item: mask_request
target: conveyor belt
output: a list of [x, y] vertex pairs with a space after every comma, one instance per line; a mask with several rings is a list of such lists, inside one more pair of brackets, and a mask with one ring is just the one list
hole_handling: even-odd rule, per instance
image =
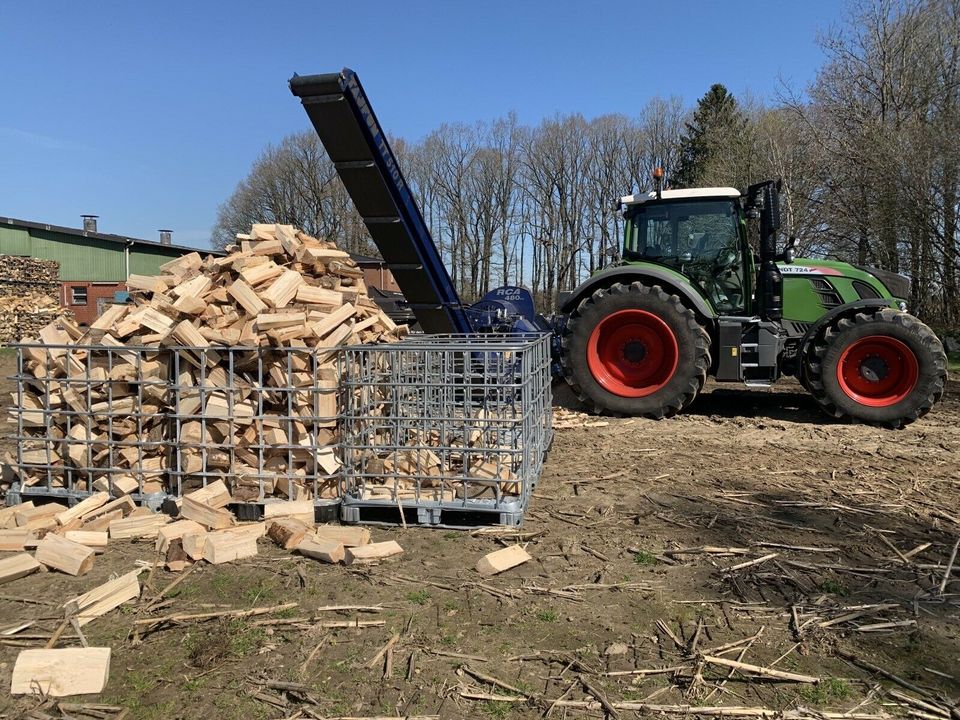
[[340, 73], [306, 76], [295, 75], [290, 81], [291, 92], [300, 98], [312, 123], [357, 209], [422, 328], [426, 333], [469, 333], [472, 329], [455, 288], [356, 74], [345, 67]]

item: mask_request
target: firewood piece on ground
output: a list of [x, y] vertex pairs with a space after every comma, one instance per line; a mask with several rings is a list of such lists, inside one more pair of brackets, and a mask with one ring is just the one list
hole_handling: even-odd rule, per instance
[[345, 552], [344, 563], [348, 565], [370, 564], [403, 553], [403, 548], [395, 541], [391, 540], [386, 542], [373, 543], [361, 546], [347, 548]]
[[371, 537], [369, 529], [364, 527], [354, 526], [322, 525], [316, 528], [314, 533], [318, 538], [340, 542], [346, 547], [356, 547], [366, 545], [370, 543]]
[[20, 578], [30, 574], [40, 569], [41, 565], [36, 559], [27, 553], [20, 553], [18, 554], [0, 559], [0, 585]]
[[513, 545], [490, 553], [481, 558], [476, 565], [476, 569], [481, 575], [488, 576], [495, 575], [530, 561], [532, 558], [521, 545]]
[[64, 609], [67, 616], [77, 621], [80, 626], [84, 625], [114, 609], [124, 603], [137, 598], [140, 594], [140, 586], [138, 578], [141, 570], [137, 569], [100, 585], [79, 596], [72, 598], [64, 603]]
[[56, 697], [102, 693], [108, 681], [111, 655], [110, 647], [86, 647], [84, 648], [36, 649], [23, 650], [18, 656], [13, 670], [10, 693], [14, 695], [23, 694], [38, 694]]
[[257, 555], [256, 537], [246, 534], [233, 532], [229, 530], [225, 530], [217, 532], [208, 533], [205, 538], [203, 546], [203, 559], [212, 564], [220, 564]]
[[345, 550], [343, 544], [337, 541], [321, 539], [308, 534], [300, 542], [296, 547], [297, 551], [306, 556], [329, 563], [339, 563], [345, 560]]
[[94, 563], [95, 551], [83, 545], [54, 534], [49, 534], [38, 544], [35, 557], [37, 561], [49, 567], [74, 576], [83, 575], [91, 569]]

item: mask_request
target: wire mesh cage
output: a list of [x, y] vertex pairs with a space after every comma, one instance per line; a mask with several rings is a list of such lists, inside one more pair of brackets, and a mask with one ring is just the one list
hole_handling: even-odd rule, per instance
[[341, 516], [347, 522], [409, 522], [452, 527], [491, 524], [520, 524], [552, 437], [549, 335], [473, 335], [469, 336], [413, 336], [399, 343], [344, 348], [339, 356], [342, 404], [342, 444], [345, 483]]
[[78, 500], [95, 491], [106, 491], [156, 505], [217, 480], [225, 481], [236, 503], [256, 503], [271, 497], [315, 500], [319, 506], [339, 498], [340, 462], [335, 350], [305, 348], [233, 348], [34, 345], [18, 345], [15, 403], [8, 420], [15, 424], [17, 491], [20, 495], [43, 495]]
[[179, 496], [193, 488], [222, 478], [237, 502], [255, 502], [273, 496], [301, 499], [329, 500], [339, 497], [340, 457], [338, 442], [337, 367], [330, 351], [301, 347], [285, 347], [216, 349], [178, 348], [171, 350], [172, 431], [176, 441], [169, 475], [171, 493]]
[[169, 437], [165, 409], [169, 400], [168, 373], [169, 355], [153, 347], [23, 344], [18, 346], [15, 403], [8, 419], [15, 427], [16, 454], [12, 464], [20, 480], [18, 491], [23, 496], [39, 495], [78, 499], [97, 491], [107, 491], [114, 495], [129, 494], [139, 501], [161, 498], [166, 489], [164, 482], [170, 459]]

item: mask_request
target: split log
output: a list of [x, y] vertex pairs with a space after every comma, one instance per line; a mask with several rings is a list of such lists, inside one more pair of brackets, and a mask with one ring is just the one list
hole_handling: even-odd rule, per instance
[[347, 548], [345, 552], [344, 563], [348, 565], [370, 564], [403, 553], [402, 547], [395, 541], [390, 541], [374, 543], [361, 546]]
[[488, 576], [495, 575], [527, 562], [532, 558], [521, 545], [514, 545], [488, 554], [479, 560], [475, 568], [481, 575]]
[[10, 693], [14, 695], [23, 694], [39, 694], [43, 696], [61, 697], [73, 695], [96, 694], [102, 692], [108, 682], [111, 653], [110, 647], [85, 647], [79, 648], [45, 649], [30, 649], [22, 651], [17, 658], [13, 671]]
[[296, 547], [297, 551], [306, 556], [329, 563], [339, 563], [345, 560], [345, 550], [343, 545], [338, 542], [316, 538], [316, 536], [306, 535]]
[[28, 575], [40, 569], [41, 565], [36, 559], [27, 553], [22, 553], [0, 559], [0, 585]]
[[83, 575], [93, 567], [95, 553], [93, 549], [51, 533], [46, 535], [42, 541], [38, 544], [35, 556], [37, 561], [49, 567], [74, 576]]
[[213, 564], [220, 564], [256, 555], [257, 551], [256, 538], [251, 535], [224, 530], [219, 532], [209, 533], [205, 536], [202, 553], [202, 558]]

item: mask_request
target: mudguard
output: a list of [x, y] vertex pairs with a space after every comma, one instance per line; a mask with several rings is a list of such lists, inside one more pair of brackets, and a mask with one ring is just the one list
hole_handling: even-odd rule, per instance
[[687, 305], [704, 318], [711, 319], [717, 318], [717, 314], [707, 299], [691, 284], [682, 280], [668, 271], [656, 267], [648, 266], [617, 265], [596, 273], [566, 296], [561, 298], [560, 312], [569, 313], [576, 309], [581, 301], [598, 289], [608, 287], [618, 282], [626, 284], [638, 281], [648, 285], [660, 285], [665, 291], [678, 295]]

